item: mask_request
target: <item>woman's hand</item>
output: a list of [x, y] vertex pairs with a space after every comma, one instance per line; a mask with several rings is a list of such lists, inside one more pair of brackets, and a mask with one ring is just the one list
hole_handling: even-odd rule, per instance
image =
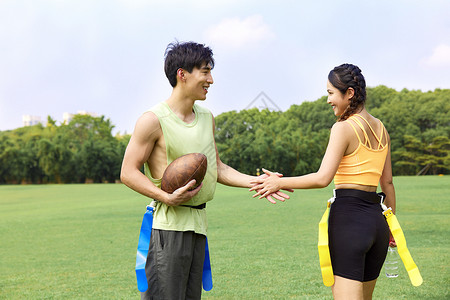
[[[271, 172], [263, 168], [264, 174], [250, 182], [254, 185], [249, 191], [256, 191], [253, 197], [265, 198], [272, 203], [276, 203], [271, 197], [284, 202], [285, 199], [289, 199], [289, 196], [284, 193], [280, 192], [280, 187], [279, 183], [280, 179], [283, 175], [278, 173]], [[289, 190], [287, 191], [293, 192], [293, 190]]]
[[389, 243], [389, 247], [397, 247], [396, 241], [395, 240], [391, 233], [390, 234]]

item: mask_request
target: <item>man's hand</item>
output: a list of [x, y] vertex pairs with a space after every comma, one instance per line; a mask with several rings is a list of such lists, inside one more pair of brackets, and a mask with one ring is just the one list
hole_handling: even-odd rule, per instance
[[176, 190], [171, 194], [166, 194], [168, 195], [167, 199], [164, 200], [164, 203], [169, 206], [177, 206], [182, 204], [188, 201], [198, 194], [203, 184], [202, 182], [198, 187], [194, 188], [196, 189], [192, 189], [195, 185], [197, 180], [193, 179], [184, 186], [179, 188]]
[[[253, 181], [254, 186], [250, 189], [250, 191], [254, 190], [258, 193], [252, 197], [254, 197], [258, 196], [262, 192], [262, 188], [257, 188], [256, 185], [257, 185], [264, 182], [270, 175], [274, 175], [278, 176], [278, 178], [282, 177], [283, 175], [277, 172], [273, 173], [264, 169], [263, 168], [264, 174], [261, 175], [257, 177], [257, 180]], [[276, 205], [276, 201], [272, 198], [274, 198], [280, 201], [284, 202], [285, 200], [290, 198], [290, 196], [284, 193], [279, 190], [278, 190], [271, 193], [267, 193], [263, 196], [259, 197], [261, 198], [265, 198], [270, 202]], [[294, 190], [290, 189], [288, 189], [285, 191], [294, 192]]]
[[[268, 200], [268, 201], [274, 204], [276, 204], [276, 202], [273, 198], [277, 199], [278, 200], [283, 202], [287, 199], [290, 199], [290, 196], [280, 191], [277, 191], [277, 192], [270, 194], [264, 197]], [[288, 190], [291, 191], [293, 192], [293, 190]], [[260, 190], [256, 190], [257, 192]]]

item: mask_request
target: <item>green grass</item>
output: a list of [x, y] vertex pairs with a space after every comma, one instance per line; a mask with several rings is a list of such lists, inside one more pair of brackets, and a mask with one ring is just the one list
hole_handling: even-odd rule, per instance
[[[145, 211], [146, 199], [122, 185], [100, 184], [96, 185], [48, 185], [0, 186], [0, 299], [139, 299], [134, 272], [135, 256], [140, 224]], [[212, 291], [203, 294], [203, 299], [332, 299], [330, 289], [322, 285], [317, 250], [317, 226], [332, 189], [296, 191], [288, 202], [273, 205], [264, 200], [252, 199], [248, 191], [218, 185], [215, 199], [208, 204], [209, 226], [209, 240], [213, 272], [214, 287]], [[395, 177], [398, 217], [407, 239], [409, 249], [425, 280], [421, 287], [412, 287], [404, 269], [400, 268], [400, 276], [393, 280], [380, 275], [373, 299], [448, 299], [450, 295], [449, 249], [450, 176], [429, 176], [425, 177]]]

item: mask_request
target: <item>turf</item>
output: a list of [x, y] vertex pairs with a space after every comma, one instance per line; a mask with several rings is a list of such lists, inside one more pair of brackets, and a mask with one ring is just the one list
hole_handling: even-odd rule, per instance
[[[135, 256], [140, 225], [147, 201], [144, 197], [119, 184], [99, 184], [95, 185], [48, 185], [0, 186], [0, 299], [139, 299], [134, 272]], [[317, 252], [317, 226], [332, 189], [296, 191], [286, 203], [271, 204], [264, 200], [253, 199], [248, 191], [218, 185], [215, 200], [208, 203], [209, 229], [208, 233], [214, 284], [213, 291], [203, 293], [203, 299], [332, 299], [330, 289], [322, 284]], [[450, 176], [427, 176], [423, 177], [395, 177], [398, 217], [408, 242], [408, 247], [424, 278], [423, 286], [412, 287], [405, 271], [402, 267], [398, 278], [390, 279], [380, 275], [373, 299], [448, 299], [450, 295], [449, 249]]]

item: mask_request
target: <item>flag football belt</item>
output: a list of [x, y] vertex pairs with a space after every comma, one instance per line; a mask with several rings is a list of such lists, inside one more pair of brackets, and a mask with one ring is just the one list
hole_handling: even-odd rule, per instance
[[192, 209], [202, 209], [206, 208], [206, 203], [201, 204], [196, 206], [182, 205], [179, 206], [194, 208]]
[[[137, 281], [138, 290], [141, 292], [145, 292], [148, 288], [148, 283], [145, 271], [145, 267], [150, 243], [153, 219], [153, 215], [155, 210], [156, 205], [156, 201], [152, 201], [152, 203], [147, 206], [147, 210], [144, 215], [140, 231], [139, 239], [136, 258], [136, 264], [135, 268]], [[205, 251], [205, 255], [203, 267], [202, 282], [204, 291], [210, 291], [213, 286], [208, 244], [207, 238], [206, 237]], [[202, 209], [207, 205], [205, 204], [204, 204], [190, 208]]]
[[[337, 196], [342, 197], [349, 196], [363, 198], [375, 203], [380, 203], [382, 209], [390, 230], [396, 242], [399, 254], [408, 273], [412, 285], [419, 286], [422, 284], [423, 280], [418, 268], [414, 262], [407, 247], [405, 238], [402, 230], [396, 216], [393, 214], [392, 209], [385, 206], [383, 202], [385, 197], [386, 197], [384, 193], [378, 193], [378, 194], [355, 190], [339, 190], [333, 189], [333, 197], [328, 200], [326, 210], [319, 224], [319, 229], [318, 246], [320, 265], [324, 286], [332, 286], [334, 283], [334, 277], [328, 244], [328, 219], [331, 205], [335, 200]], [[363, 193], [364, 197], [361, 197]]]

